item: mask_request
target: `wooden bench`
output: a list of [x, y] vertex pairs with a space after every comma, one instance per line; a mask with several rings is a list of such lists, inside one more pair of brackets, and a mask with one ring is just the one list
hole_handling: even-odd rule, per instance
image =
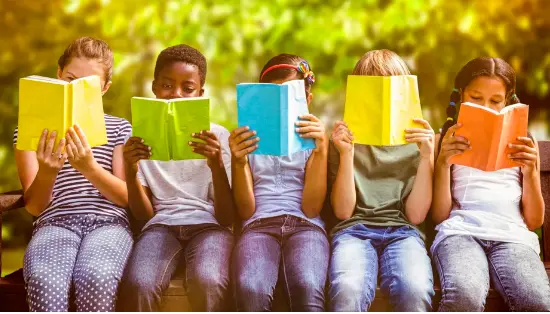
[[[539, 141], [541, 160], [541, 181], [545, 206], [546, 218], [542, 230], [542, 250], [543, 260], [548, 274], [550, 275], [550, 141]], [[22, 275], [22, 271], [20, 269], [14, 273], [0, 278], [0, 311], [27, 311], [28, 309], [25, 298], [25, 290]], [[164, 294], [162, 309], [164, 311], [192, 311], [187, 298], [183, 277], [180, 270], [171, 282], [170, 286]], [[7, 192], [0, 195], [0, 213], [24, 207], [21, 191]], [[495, 292], [492, 288], [488, 296], [485, 311], [506, 311], [507, 307], [496, 291]], [[373, 311], [389, 311], [390, 307], [386, 296], [377, 291], [375, 300], [370, 310]], [[438, 278], [436, 276], [436, 294], [433, 301], [434, 307], [437, 308], [441, 295], [438, 282]], [[276, 302], [273, 309], [284, 310], [287, 305]], [[0, 258], [2, 251], [2, 242], [0, 237]], [[1, 231], [2, 218], [0, 214], [0, 229]], [[281, 299], [276, 296], [275, 301]]]

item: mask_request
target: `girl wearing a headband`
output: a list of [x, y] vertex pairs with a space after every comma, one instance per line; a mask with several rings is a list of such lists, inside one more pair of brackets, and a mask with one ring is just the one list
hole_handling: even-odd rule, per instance
[[[433, 273], [422, 235], [416, 226], [424, 221], [430, 207], [432, 195], [434, 132], [426, 120], [416, 119], [420, 127], [406, 130], [405, 138], [412, 144], [396, 146], [375, 146], [354, 144], [352, 132], [344, 122], [337, 122], [334, 128], [329, 153], [329, 173], [330, 201], [336, 216], [342, 221], [332, 229], [332, 253], [329, 272], [329, 311], [367, 311], [374, 299], [378, 281], [382, 293], [388, 297], [393, 311], [430, 311], [433, 293]], [[410, 74], [406, 65], [398, 55], [388, 50], [368, 51], [359, 61], [353, 71], [353, 75], [393, 76]]]
[[520, 102], [515, 93], [516, 78], [513, 68], [500, 58], [476, 58], [467, 63], [456, 76], [447, 111], [448, 118], [442, 129], [441, 136], [436, 138], [438, 156], [436, 160], [432, 215], [438, 232], [431, 249], [434, 260], [440, 275], [442, 294], [440, 311], [483, 311], [490, 284], [496, 289], [512, 311], [550, 311], [550, 287], [544, 266], [539, 257], [540, 247], [537, 236], [532, 230], [539, 228], [544, 221], [544, 203], [541, 191], [538, 146], [533, 137], [521, 137], [509, 145], [512, 151], [509, 157], [517, 162], [518, 167], [487, 172], [468, 167], [449, 164], [449, 158], [471, 148], [468, 139], [453, 134], [461, 126], [455, 123], [460, 103], [469, 102], [500, 111], [507, 105]]
[[[257, 138], [251, 139], [255, 133], [246, 127], [238, 128], [231, 133], [229, 140], [232, 157], [232, 185], [234, 197], [240, 218], [244, 221], [242, 235], [234, 250], [232, 267], [233, 279], [235, 284], [237, 311], [270, 311], [276, 285], [279, 280], [292, 311], [324, 311], [325, 287], [329, 256], [329, 245], [322, 221], [319, 216], [323, 204], [326, 191], [327, 151], [328, 141], [323, 124], [317, 117], [310, 114], [301, 117], [303, 121], [297, 122], [296, 128], [303, 138], [315, 138], [316, 148], [312, 150], [302, 151], [286, 157], [259, 155], [248, 155], [262, 143]], [[312, 100], [311, 88], [315, 78], [308, 63], [296, 55], [282, 54], [271, 59], [264, 67], [260, 76], [260, 83], [283, 83], [287, 81], [303, 79], [305, 83], [307, 102]]]

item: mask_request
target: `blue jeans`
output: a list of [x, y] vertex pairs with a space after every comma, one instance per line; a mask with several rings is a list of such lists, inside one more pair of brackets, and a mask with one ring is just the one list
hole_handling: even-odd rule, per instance
[[283, 287], [289, 301], [290, 311], [324, 311], [326, 280], [329, 256], [329, 244], [326, 234], [322, 229], [306, 220], [289, 215], [275, 217], [255, 220], [244, 228], [242, 235], [235, 248], [233, 256], [232, 271], [235, 287], [237, 310], [242, 311], [271, 311], [275, 288], [279, 277], [283, 282]]
[[72, 288], [74, 291], [76, 310], [84, 312], [99, 311], [114, 311], [118, 286], [131, 251], [133, 242], [132, 235], [126, 222], [118, 217], [100, 216], [93, 214], [81, 214], [53, 217], [41, 222], [35, 229], [31, 240], [26, 250], [24, 261], [24, 276], [27, 292], [27, 299], [30, 310], [43, 312], [56, 311], [68, 312], [69, 308], [69, 302]]
[[409, 226], [393, 227], [369, 227], [362, 224], [358, 224], [337, 232], [332, 239], [333, 251], [329, 271], [329, 310], [359, 312], [368, 310], [374, 299], [378, 278], [380, 276], [380, 287], [382, 292], [389, 297], [390, 303], [394, 311], [430, 311], [432, 298], [434, 294], [433, 285], [433, 276], [431, 264], [425, 245], [417, 230]]
[[524, 311], [535, 312], [550, 311], [550, 285], [544, 266], [536, 252], [531, 248], [523, 244], [488, 241], [480, 240], [471, 236], [457, 235], [446, 238], [440, 242], [433, 252], [433, 256], [440, 275], [442, 291], [442, 298], [439, 309], [441, 311], [483, 311], [490, 284], [498, 291], [512, 311]]
[[170, 281], [178, 266], [184, 263], [185, 269], [185, 283], [188, 293], [188, 298], [193, 311], [231, 311], [229, 275], [231, 252], [233, 248], [234, 240], [233, 234], [227, 228], [214, 224], [201, 224], [203, 225], [174, 226], [153, 225], [142, 232], [137, 242], [127, 268], [120, 290], [119, 311], [159, 311], [163, 292], [168, 288]]

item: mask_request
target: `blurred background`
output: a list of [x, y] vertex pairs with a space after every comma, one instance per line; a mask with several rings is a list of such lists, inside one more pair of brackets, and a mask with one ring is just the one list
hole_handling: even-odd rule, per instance
[[[455, 74], [468, 61], [479, 56], [502, 57], [517, 70], [517, 94], [522, 102], [530, 105], [530, 130], [537, 139], [549, 139], [550, 101], [550, 0], [465, 1], [423, 0], [367, 0], [345, 1], [323, 0], [249, 0], [245, 1], [167, 0], [36, 0], [30, 1], [0, 0], [0, 193], [20, 189], [13, 155], [12, 136], [17, 123], [19, 78], [34, 74], [55, 77], [58, 58], [69, 43], [79, 36], [93, 36], [105, 40], [115, 52], [115, 71], [112, 87], [103, 99], [106, 113], [130, 119], [130, 97], [135, 96], [152, 96], [150, 88], [156, 55], [165, 47], [182, 43], [196, 47], [204, 53], [208, 62], [206, 93], [212, 98], [212, 120], [230, 129], [236, 126], [235, 84], [257, 81], [261, 68], [270, 57], [283, 52], [298, 54], [310, 62], [317, 78], [313, 91], [315, 96], [311, 111], [329, 124], [342, 117], [346, 77], [363, 54], [368, 50], [385, 48], [393, 50], [402, 56], [418, 79], [424, 115], [437, 131], [443, 123]], [[32, 231], [32, 218], [22, 210], [5, 214], [3, 229], [4, 249], [2, 257], [4, 274], [21, 267], [24, 249]]]

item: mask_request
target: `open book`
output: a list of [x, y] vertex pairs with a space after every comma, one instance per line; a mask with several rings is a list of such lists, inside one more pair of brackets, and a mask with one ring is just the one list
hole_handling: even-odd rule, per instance
[[239, 126], [249, 126], [251, 130], [256, 131], [260, 140], [258, 149], [252, 154], [283, 156], [289, 156], [296, 152], [315, 148], [315, 140], [301, 138], [297, 132], [295, 122], [299, 121], [299, 116], [308, 114], [305, 88], [303, 80], [295, 80], [280, 84], [256, 83], [237, 84], [238, 122]]
[[64, 137], [69, 127], [78, 124], [85, 134], [91, 147], [107, 144], [107, 138], [103, 108], [100, 77], [96, 76], [84, 77], [68, 82], [62, 80], [38, 76], [30, 76], [20, 79], [19, 86], [19, 108], [17, 150], [33, 151], [37, 149], [40, 137], [44, 129], [57, 132], [56, 145]]
[[198, 140], [192, 137], [192, 133], [197, 133], [204, 130], [210, 130], [210, 111], [209, 98], [202, 97], [192, 98], [182, 98], [166, 100], [153, 98], [133, 97], [131, 101], [131, 106], [133, 130], [133, 135], [142, 138], [146, 144], [152, 148], [152, 155], [150, 159], [164, 161], [175, 160], [204, 159], [205, 157], [199, 154], [193, 152], [188, 142]]
[[511, 143], [519, 143], [516, 137], [526, 137], [528, 124], [528, 106], [524, 104], [516, 104], [505, 107], [501, 112], [498, 112], [486, 107], [471, 103], [463, 103], [460, 107], [458, 121], [463, 126], [455, 132], [455, 136], [461, 136], [466, 138], [470, 141], [472, 149], [461, 154], [451, 157], [450, 163], [476, 168], [485, 171], [494, 171], [506, 168], [517, 167], [520, 166], [506, 155], [515, 152], [507, 146]]
[[417, 128], [422, 127], [414, 122], [413, 118], [422, 119], [422, 115], [417, 82], [417, 77], [412, 75], [400, 76], [366, 76], [350, 75], [347, 80], [346, 97], [344, 116], [344, 120], [354, 134], [355, 142], [360, 144], [380, 146], [397, 145], [407, 144], [404, 132], [406, 128]]

